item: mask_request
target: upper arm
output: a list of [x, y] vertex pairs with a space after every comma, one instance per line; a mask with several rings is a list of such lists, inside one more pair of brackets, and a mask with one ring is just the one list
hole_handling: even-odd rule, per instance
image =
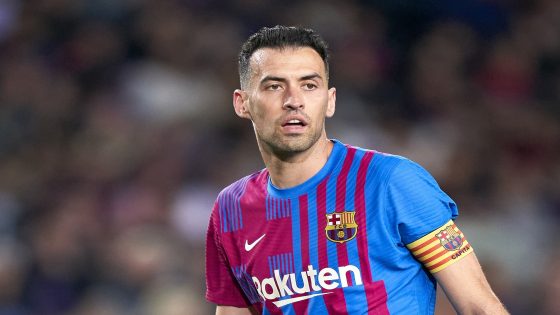
[[409, 160], [403, 159], [394, 168], [389, 176], [385, 201], [392, 224], [398, 228], [396, 237], [404, 244], [409, 244], [419, 239], [428, 233], [441, 226], [458, 215], [458, 210], [453, 200], [444, 192], [441, 189], [433, 177], [423, 168], [419, 165]]
[[207, 232], [206, 241], [206, 299], [209, 301], [218, 305], [227, 305], [241, 307], [248, 307], [250, 304], [246, 297], [238, 280], [234, 274], [222, 244], [220, 233], [220, 221], [218, 217], [218, 206], [217, 202], [212, 212]]
[[253, 315], [258, 313], [252, 308], [241, 308], [230, 306], [217, 306], [216, 311], [216, 315]]
[[473, 252], [472, 248], [463, 234], [452, 220], [458, 215], [458, 210], [453, 200], [441, 190], [434, 178], [420, 166], [408, 160], [403, 160], [393, 171], [388, 186], [388, 206], [394, 216], [400, 238], [419, 262], [430, 272], [434, 275], [458, 313], [463, 314], [508, 314], [505, 310], [491, 289]]
[[481, 267], [473, 251], [461, 260], [434, 274], [434, 276], [442, 288], [455, 309], [460, 314], [508, 314], [507, 312], [494, 293], [485, 277]]

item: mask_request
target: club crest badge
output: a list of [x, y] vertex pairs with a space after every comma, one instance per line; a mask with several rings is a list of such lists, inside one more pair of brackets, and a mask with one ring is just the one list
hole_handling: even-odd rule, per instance
[[453, 229], [452, 225], [448, 225], [444, 230], [440, 230], [436, 235], [436, 236], [439, 240], [442, 246], [446, 249], [450, 251], [454, 251], [460, 248], [461, 247], [463, 242], [461, 237], [459, 233]]
[[333, 242], [339, 243], [343, 243], [353, 239], [356, 235], [358, 226], [355, 221], [355, 211], [345, 211], [343, 212], [335, 212], [330, 214], [326, 214], [326, 218], [327, 222], [325, 229], [326, 235], [329, 240]]

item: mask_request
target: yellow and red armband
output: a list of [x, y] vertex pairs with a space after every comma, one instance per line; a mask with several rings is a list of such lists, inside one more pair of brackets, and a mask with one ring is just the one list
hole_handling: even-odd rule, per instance
[[445, 224], [439, 228], [429, 233], [423, 237], [407, 245], [407, 247], [418, 261], [420, 261], [432, 274], [442, 270], [460, 260], [473, 251], [470, 245], [462, 233], [451, 219]]

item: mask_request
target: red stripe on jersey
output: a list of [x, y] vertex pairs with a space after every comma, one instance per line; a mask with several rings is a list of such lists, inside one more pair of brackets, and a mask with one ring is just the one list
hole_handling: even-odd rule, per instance
[[[354, 148], [348, 148], [346, 157], [343, 164], [341, 171], [337, 178], [336, 189], [336, 205], [335, 212], [341, 212], [345, 211], [346, 200], [346, 196], [347, 178], [353, 161], [357, 150]], [[349, 261], [347, 247], [346, 242], [341, 243], [336, 243], [337, 247], [337, 251], [338, 263], [339, 266], [345, 266], [349, 265]], [[347, 275], [351, 279], [348, 279], [349, 283], [353, 283], [351, 277]]]
[[[322, 269], [328, 267], [328, 260], [325, 235], [325, 228], [323, 224], [317, 224], [317, 233], [318, 237], [317, 241], [318, 257], [319, 268]], [[326, 211], [326, 194], [327, 180], [323, 180], [317, 187], [317, 194], [316, 206], [317, 216], [318, 222], [324, 222]]]
[[302, 264], [302, 268], [306, 269], [309, 264], [310, 260], [309, 255], [309, 236], [308, 225], [309, 227], [308, 218], [308, 195], [306, 194], [299, 197], [300, 224], [301, 251]]
[[[341, 287], [334, 290], [336, 294], [327, 294], [323, 296], [326, 307], [329, 313], [338, 314], [347, 314], [346, 303], [342, 303], [341, 298], [343, 295]], [[329, 267], [327, 248], [327, 241], [325, 233], [325, 224], [317, 224], [318, 246], [318, 257], [320, 270]], [[317, 214], [319, 222], [324, 222], [322, 218], [325, 218], [326, 208], [327, 184], [328, 180], [324, 180], [317, 186]], [[333, 290], [323, 290], [323, 292], [333, 292]]]
[[346, 190], [347, 176], [349, 172], [352, 162], [356, 152], [356, 148], [348, 148], [346, 157], [343, 164], [340, 174], [338, 175], [336, 189], [336, 211], [344, 211], [345, 206], [346, 194]]
[[355, 217], [359, 230], [356, 236], [359, 254], [360, 265], [365, 287], [369, 285], [370, 289], [366, 291], [366, 297], [368, 305], [368, 314], [377, 314], [375, 315], [389, 314], [386, 303], [387, 299], [387, 294], [383, 282], [374, 283], [369, 258], [366, 219], [365, 190], [366, 174], [371, 161], [375, 152], [369, 151], [364, 154], [358, 170], [355, 194], [355, 202], [356, 212]]

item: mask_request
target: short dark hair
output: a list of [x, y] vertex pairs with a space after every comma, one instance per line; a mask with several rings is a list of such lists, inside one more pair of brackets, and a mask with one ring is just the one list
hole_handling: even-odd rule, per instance
[[328, 46], [325, 40], [317, 33], [312, 29], [290, 26], [278, 25], [270, 28], [264, 27], [249, 37], [247, 41], [243, 44], [240, 52], [238, 61], [239, 65], [239, 72], [241, 87], [245, 87], [249, 79], [250, 58], [257, 49], [264, 48], [277, 48], [282, 49], [288, 47], [309, 47], [315, 50], [320, 56], [324, 62], [327, 78], [328, 80], [329, 71], [328, 58], [329, 60]]

